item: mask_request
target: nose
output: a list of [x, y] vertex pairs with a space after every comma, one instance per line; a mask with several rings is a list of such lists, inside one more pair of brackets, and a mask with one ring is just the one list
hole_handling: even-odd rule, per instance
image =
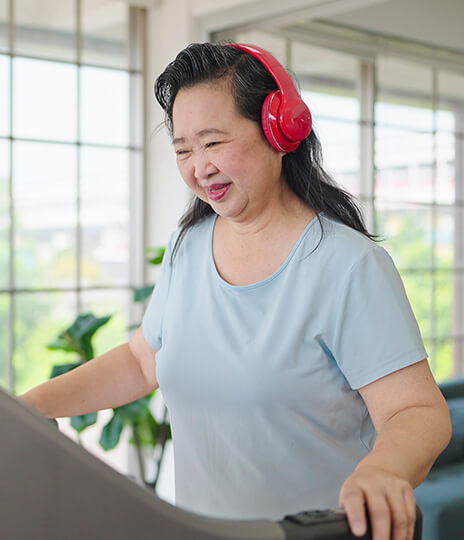
[[194, 158], [194, 175], [197, 180], [203, 180], [208, 179], [212, 176], [218, 172], [218, 168], [212, 163], [208, 156], [208, 153], [204, 151], [200, 151]]

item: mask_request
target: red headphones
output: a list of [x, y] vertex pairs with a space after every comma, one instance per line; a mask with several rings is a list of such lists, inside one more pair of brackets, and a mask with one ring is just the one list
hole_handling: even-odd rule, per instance
[[297, 148], [300, 142], [308, 136], [312, 127], [312, 118], [309, 109], [299, 95], [290, 77], [282, 65], [267, 51], [257, 46], [248, 44], [225, 44], [229, 46], [245, 51], [262, 63], [275, 80], [279, 89], [269, 93], [263, 104], [261, 115], [262, 127], [267, 140], [276, 151], [291, 152]]

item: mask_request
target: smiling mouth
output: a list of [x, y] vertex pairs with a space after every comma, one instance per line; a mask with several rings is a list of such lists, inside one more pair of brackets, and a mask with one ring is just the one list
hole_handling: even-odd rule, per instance
[[225, 196], [229, 189], [231, 185], [231, 183], [227, 183], [229, 184], [214, 184], [210, 186], [206, 189], [209, 199], [214, 200], [212, 201], [217, 201], [221, 199]]
[[229, 183], [225, 184], [214, 184], [208, 187], [207, 190], [208, 192], [213, 193], [218, 192], [231, 184]]

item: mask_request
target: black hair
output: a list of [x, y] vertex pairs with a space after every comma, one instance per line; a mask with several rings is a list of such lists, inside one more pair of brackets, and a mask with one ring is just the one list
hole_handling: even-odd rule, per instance
[[[249, 54], [237, 48], [224, 46], [226, 42], [216, 44], [208, 43], [193, 43], [181, 51], [158, 78], [155, 83], [155, 97], [165, 112], [165, 124], [171, 137], [173, 133], [172, 113], [175, 97], [180, 89], [192, 87], [200, 83], [217, 81], [223, 79], [228, 80], [237, 109], [241, 115], [261, 125], [261, 108], [266, 96], [272, 91], [278, 88], [276, 82], [264, 66]], [[353, 196], [336, 184], [322, 166], [322, 156], [320, 142], [313, 129], [307, 138], [300, 143], [297, 149], [285, 155], [282, 160], [282, 174], [288, 186], [301, 200], [318, 214], [323, 211], [326, 215], [356, 230], [372, 240], [376, 240], [376, 236], [367, 231], [358, 202]], [[173, 258], [187, 230], [208, 216], [215, 213], [209, 204], [195, 196], [179, 222], [180, 231], [173, 250]], [[322, 231], [322, 224], [318, 215]]]

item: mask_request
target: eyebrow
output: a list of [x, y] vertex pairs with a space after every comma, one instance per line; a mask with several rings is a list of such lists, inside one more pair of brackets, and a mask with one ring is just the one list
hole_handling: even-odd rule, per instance
[[[224, 135], [228, 133], [216, 128], [207, 128], [200, 131], [195, 136], [200, 137], [212, 134], [219, 134]], [[172, 143], [173, 145], [186, 142], [185, 141], [184, 137], [180, 137], [172, 139]]]

